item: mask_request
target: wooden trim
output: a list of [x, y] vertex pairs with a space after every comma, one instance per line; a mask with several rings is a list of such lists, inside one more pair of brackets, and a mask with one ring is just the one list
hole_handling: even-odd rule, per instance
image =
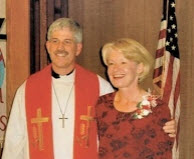
[[40, 52], [39, 50], [40, 54], [40, 69], [45, 67], [46, 65], [47, 67], [48, 62], [46, 50], [45, 44], [46, 42], [47, 26], [47, 0], [41, 0], [39, 1], [40, 5], [40, 27], [39, 25], [40, 31]]
[[9, 114], [13, 100], [16, 90], [24, 81], [28, 76], [29, 74], [29, 66], [30, 60], [29, 62], [30, 48], [30, 43], [29, 32], [30, 34], [29, 28], [30, 30], [29, 23], [30, 18], [29, 15], [29, 11], [30, 1], [26, 1], [20, 0], [15, 1], [11, 0], [7, 0], [6, 4], [7, 22], [7, 56], [6, 60], [7, 74], [7, 80], [6, 78], [7, 85], [6, 90], [7, 88], [7, 111]]

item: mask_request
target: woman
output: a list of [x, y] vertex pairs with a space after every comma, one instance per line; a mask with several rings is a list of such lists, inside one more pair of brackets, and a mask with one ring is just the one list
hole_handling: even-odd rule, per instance
[[170, 111], [166, 103], [160, 100], [158, 96], [150, 94], [140, 87], [140, 84], [149, 74], [153, 64], [153, 59], [149, 52], [139, 43], [131, 39], [119, 39], [104, 46], [102, 50], [102, 55], [104, 63], [106, 64], [108, 68], [107, 72], [110, 80], [113, 86], [118, 89], [116, 92], [105, 95], [99, 98], [96, 108], [99, 140], [99, 159], [123, 159], [127, 158], [134, 159], [172, 159], [172, 154], [173, 138], [171, 138], [164, 132], [162, 128], [166, 121], [170, 121]]

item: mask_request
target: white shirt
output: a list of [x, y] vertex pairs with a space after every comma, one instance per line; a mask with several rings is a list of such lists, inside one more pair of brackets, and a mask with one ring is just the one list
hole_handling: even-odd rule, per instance
[[[54, 156], [55, 159], [73, 159], [73, 145], [74, 123], [74, 110], [75, 106], [74, 97], [74, 90], [73, 88], [70, 95], [71, 88], [74, 82], [75, 70], [73, 73], [67, 76], [62, 76], [58, 79], [52, 78], [52, 86], [53, 84], [52, 93], [52, 114], [53, 134]], [[25, 82], [17, 91], [13, 104], [8, 124], [6, 132], [4, 149], [3, 152], [2, 159], [29, 159], [29, 153], [28, 140], [26, 120], [25, 103]], [[99, 76], [98, 76], [100, 87], [100, 96], [114, 91], [110, 84], [105, 80]], [[62, 117], [61, 111], [63, 114], [65, 111], [65, 115], [68, 119], [65, 120], [65, 128], [62, 128], [62, 120], [58, 118]], [[68, 104], [66, 105], [67, 100], [68, 100]], [[58, 102], [56, 101], [58, 97]]]

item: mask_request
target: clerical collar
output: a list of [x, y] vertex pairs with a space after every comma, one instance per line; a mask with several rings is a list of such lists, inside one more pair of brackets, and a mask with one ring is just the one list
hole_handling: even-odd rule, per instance
[[[52, 76], [53, 77], [57, 79], [58, 78], [60, 78], [60, 75], [57, 73], [51, 68], [51, 72]], [[74, 69], [72, 71], [65, 75], [67, 76], [73, 73]]]

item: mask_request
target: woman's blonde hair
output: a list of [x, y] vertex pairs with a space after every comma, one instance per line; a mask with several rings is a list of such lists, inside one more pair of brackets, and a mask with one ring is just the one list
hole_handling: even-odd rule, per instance
[[102, 49], [102, 53], [103, 63], [104, 61], [105, 65], [109, 65], [107, 63], [108, 58], [108, 54], [114, 50], [119, 52], [123, 54], [125, 58], [126, 58], [133, 61], [138, 63], [138, 64], [142, 63], [144, 67], [143, 71], [140, 75], [139, 73], [139, 82], [143, 81], [149, 74], [153, 66], [154, 60], [152, 56], [145, 47], [144, 47], [138, 42], [134, 40], [127, 38], [123, 38], [112, 42], [105, 44]]

